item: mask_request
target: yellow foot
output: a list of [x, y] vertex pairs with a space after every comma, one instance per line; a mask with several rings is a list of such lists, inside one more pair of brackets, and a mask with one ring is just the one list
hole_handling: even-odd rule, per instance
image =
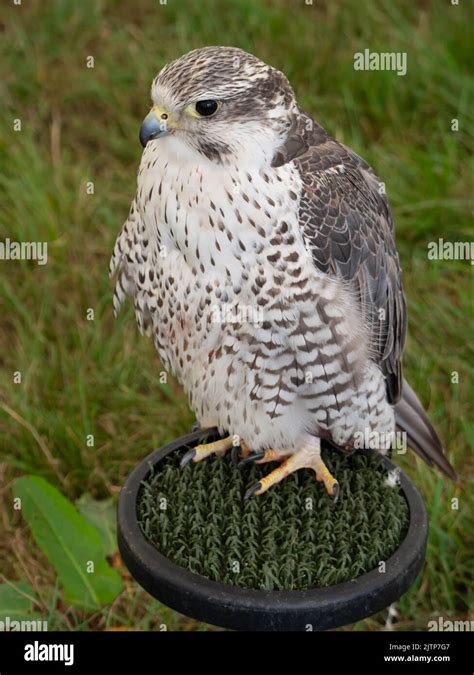
[[[326, 490], [330, 496], [334, 497], [334, 501], [338, 500], [340, 489], [339, 484], [329, 471], [320, 456], [320, 440], [314, 438], [295, 453], [290, 455], [280, 466], [251, 487], [245, 494], [245, 500], [254, 495], [259, 495], [264, 493], [272, 486], [276, 484], [295, 471], [302, 468], [310, 468], [315, 471], [317, 480], [324, 483]], [[275, 451], [271, 450], [270, 453], [278, 452], [280, 456], [268, 455], [271, 459], [266, 459], [265, 453], [257, 461], [262, 464], [262, 460], [267, 461], [273, 461], [278, 460], [285, 451]]]
[[223, 454], [233, 447], [233, 439], [232, 435], [211, 443], [205, 444], [201, 444], [190, 450], [182, 457], [180, 464], [181, 468], [182, 468], [192, 461], [196, 463], [201, 461], [212, 454]]
[[244, 454], [242, 453], [243, 458], [238, 464], [239, 469], [245, 466], [253, 463], [260, 464], [277, 461], [283, 461], [292, 455], [288, 450], [284, 450], [266, 449], [266, 450], [250, 454], [251, 453]]

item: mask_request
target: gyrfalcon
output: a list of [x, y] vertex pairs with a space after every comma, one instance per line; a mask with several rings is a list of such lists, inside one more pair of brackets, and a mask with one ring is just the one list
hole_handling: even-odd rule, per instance
[[151, 91], [152, 107], [141, 128], [140, 139], [144, 149], [137, 180], [137, 190], [128, 217], [117, 240], [111, 262], [111, 274], [118, 273], [113, 306], [117, 311], [125, 296], [132, 295], [139, 329], [152, 337], [163, 364], [180, 380], [201, 428], [217, 427], [225, 439], [193, 448], [185, 457], [182, 464], [239, 446], [249, 462], [281, 461], [280, 466], [251, 488], [249, 494], [260, 494], [298, 468], [312, 468], [330, 495], [337, 497], [340, 487], [321, 459], [321, 439], [349, 453], [370, 443], [384, 454], [393, 445], [396, 431], [405, 433], [408, 443], [426, 462], [434, 463], [453, 479], [455, 474], [419, 400], [401, 374], [406, 328], [406, 309], [392, 219], [383, 185], [365, 161], [331, 136], [299, 106], [286, 75], [236, 47], [209, 47], [195, 50], [165, 66], [154, 79]]

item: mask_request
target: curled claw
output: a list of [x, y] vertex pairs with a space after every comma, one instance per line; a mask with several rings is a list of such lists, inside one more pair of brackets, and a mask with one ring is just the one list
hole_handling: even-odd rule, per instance
[[240, 460], [237, 465], [237, 468], [242, 469], [246, 466], [255, 462], [260, 459], [264, 457], [265, 453], [264, 451], [260, 451], [260, 452], [253, 453], [246, 457]]
[[192, 448], [183, 456], [180, 462], [180, 468], [183, 468], [191, 462], [196, 455], [196, 449]]
[[261, 488], [262, 486], [260, 482], [257, 482], [249, 488], [246, 492], [244, 496], [244, 500], [247, 500], [251, 498], [254, 494], [258, 494], [258, 492]]

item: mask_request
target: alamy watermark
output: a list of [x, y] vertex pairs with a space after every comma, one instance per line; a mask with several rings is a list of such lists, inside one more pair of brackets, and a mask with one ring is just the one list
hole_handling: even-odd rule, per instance
[[51, 644], [41, 643], [37, 640], [30, 644], [26, 644], [24, 648], [24, 660], [28, 662], [63, 662], [65, 666], [70, 666], [74, 664], [74, 644], [66, 644], [62, 643], [56, 644]]
[[474, 631], [474, 620], [448, 620], [441, 616], [440, 615], [437, 619], [428, 621], [428, 631], [460, 632], [470, 632]]
[[354, 70], [360, 70], [395, 71], [399, 77], [407, 74], [407, 52], [372, 52], [367, 48], [362, 52], [356, 52], [354, 55]]
[[48, 242], [23, 242], [13, 241], [6, 237], [5, 241], [0, 241], [0, 260], [10, 261], [19, 260], [36, 260], [39, 265], [45, 265], [48, 260]]
[[396, 450], [397, 454], [406, 454], [407, 448], [407, 434], [403, 431], [396, 431], [380, 432], [366, 427], [363, 431], [358, 431], [354, 433], [354, 448], [359, 449], [390, 450]]
[[0, 621], [0, 632], [18, 632], [41, 631], [48, 631], [48, 622], [45, 620], [15, 620], [8, 616]]
[[428, 251], [427, 256], [429, 260], [469, 260], [472, 266], [474, 263], [474, 242], [446, 241], [442, 238], [439, 238], [438, 241], [429, 242], [427, 247]]
[[220, 305], [213, 305], [212, 310], [212, 319], [213, 323], [226, 324], [240, 324], [244, 323], [257, 324], [263, 323], [264, 319], [263, 308], [249, 305], [234, 305], [229, 303]]

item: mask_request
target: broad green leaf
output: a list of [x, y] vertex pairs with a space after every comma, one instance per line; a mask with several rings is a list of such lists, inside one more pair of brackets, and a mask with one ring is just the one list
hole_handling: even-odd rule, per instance
[[79, 511], [86, 519], [90, 523], [97, 529], [101, 537], [104, 548], [107, 555], [112, 555], [118, 550], [116, 528], [116, 506], [114, 500], [111, 498], [103, 500], [95, 500], [91, 495], [86, 493], [81, 496], [75, 503]]
[[8, 616], [12, 619], [16, 620], [24, 616], [32, 609], [35, 596], [34, 589], [28, 583], [17, 581], [12, 581], [0, 584], [0, 620]]
[[[21, 499], [22, 514], [29, 523], [35, 540], [55, 568], [65, 591], [65, 599], [72, 604], [90, 609], [112, 602], [121, 591], [123, 586], [121, 578], [116, 571], [109, 567], [105, 559], [106, 554], [100, 536], [97, 531], [58, 490], [42, 478], [34, 476], [25, 476], [16, 480], [14, 487], [15, 496]], [[89, 571], [92, 563], [94, 571]]]

